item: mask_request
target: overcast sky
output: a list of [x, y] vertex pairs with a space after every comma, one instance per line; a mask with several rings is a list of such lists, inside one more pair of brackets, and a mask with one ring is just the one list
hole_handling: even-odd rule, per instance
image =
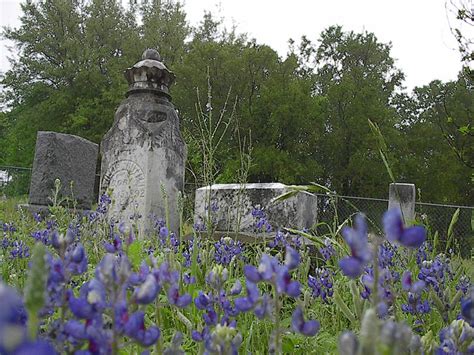
[[[267, 0], [185, 0], [185, 8], [189, 22], [194, 25], [200, 22], [205, 10], [209, 10], [217, 16], [223, 17], [228, 26], [235, 24], [239, 32], [247, 32], [250, 37], [256, 38], [258, 43], [268, 44], [284, 57], [288, 49], [288, 39], [293, 38], [298, 43], [302, 35], [306, 35], [311, 41], [316, 41], [323, 30], [331, 25], [342, 25], [344, 30], [353, 30], [359, 32], [366, 30], [374, 33], [381, 42], [392, 43], [392, 57], [396, 59], [396, 64], [406, 75], [405, 87], [410, 90], [415, 86], [422, 86], [435, 79], [446, 81], [455, 79], [461, 67], [460, 58], [455, 39], [450, 31], [448, 18], [445, 6], [446, 0]], [[19, 26], [20, 6], [21, 0], [0, 0], [0, 26]], [[0, 72], [8, 69], [6, 42], [2, 41], [0, 45]], [[466, 27], [466, 34], [473, 37], [472, 28], [469, 34]], [[453, 16], [449, 16], [453, 25]]]

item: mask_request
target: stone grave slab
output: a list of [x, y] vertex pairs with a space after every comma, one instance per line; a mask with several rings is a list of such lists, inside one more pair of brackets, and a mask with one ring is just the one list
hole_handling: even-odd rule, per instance
[[60, 196], [70, 198], [76, 201], [78, 209], [89, 210], [94, 199], [94, 185], [98, 153], [98, 145], [78, 136], [47, 131], [38, 131], [29, 193], [28, 208], [33, 211], [41, 211], [51, 204], [51, 199], [55, 186], [55, 180], [59, 179], [61, 183]]
[[[316, 223], [317, 215], [317, 197], [306, 193], [299, 193], [283, 201], [274, 201], [274, 199], [284, 193], [290, 191], [286, 185], [279, 183], [252, 183], [250, 184], [218, 184], [197, 189], [195, 199], [195, 216], [194, 221], [196, 225], [202, 225], [207, 219], [210, 210], [214, 226], [217, 232], [234, 232], [247, 235], [258, 234], [265, 236], [273, 235], [277, 229], [285, 227], [300, 229], [310, 228]], [[262, 210], [268, 222], [272, 227], [273, 232], [266, 232], [265, 226], [260, 230], [256, 230], [256, 223], [259, 219], [251, 214], [256, 209]], [[209, 197], [211, 202], [209, 207]]]

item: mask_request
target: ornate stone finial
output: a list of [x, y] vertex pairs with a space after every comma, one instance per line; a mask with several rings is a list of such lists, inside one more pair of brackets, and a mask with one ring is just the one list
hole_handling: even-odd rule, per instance
[[161, 61], [161, 57], [158, 51], [157, 50], [148, 48], [148, 49], [145, 50], [142, 55], [142, 60], [149, 59], [159, 61]]
[[153, 49], [146, 49], [142, 55], [142, 60], [136, 63], [133, 67], [129, 68], [124, 72], [129, 85], [129, 89], [126, 95], [127, 96], [134, 93], [143, 92], [151, 92], [164, 97], [171, 99], [169, 92], [169, 88], [174, 81], [175, 76], [161, 61], [161, 57], [157, 50]]

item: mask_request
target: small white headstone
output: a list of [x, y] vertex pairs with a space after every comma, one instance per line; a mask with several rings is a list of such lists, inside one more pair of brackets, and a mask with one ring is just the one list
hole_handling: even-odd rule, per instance
[[404, 218], [405, 224], [410, 224], [415, 218], [415, 206], [416, 192], [414, 184], [404, 183], [391, 183], [389, 187], [389, 198], [388, 209], [397, 208], [401, 209], [402, 214]]

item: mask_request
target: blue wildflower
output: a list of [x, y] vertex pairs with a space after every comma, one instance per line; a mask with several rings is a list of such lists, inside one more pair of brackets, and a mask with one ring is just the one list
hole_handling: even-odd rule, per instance
[[320, 324], [317, 320], [313, 320], [305, 321], [303, 316], [303, 312], [300, 306], [298, 306], [293, 313], [291, 322], [293, 330], [306, 336], [315, 336], [318, 332], [320, 328]]
[[351, 256], [343, 258], [339, 261], [339, 265], [344, 275], [352, 278], [356, 278], [362, 274], [364, 266], [370, 261], [371, 255], [368, 244], [367, 229], [367, 225], [364, 216], [358, 213], [355, 218], [354, 228], [344, 227], [342, 231], [343, 236], [350, 248]]
[[404, 226], [400, 210], [397, 208], [393, 208], [388, 211], [384, 214], [383, 219], [384, 230], [388, 240], [392, 242], [397, 242], [402, 245], [406, 247], [417, 248], [421, 246], [426, 239], [426, 229], [421, 226], [414, 226], [406, 228]]

